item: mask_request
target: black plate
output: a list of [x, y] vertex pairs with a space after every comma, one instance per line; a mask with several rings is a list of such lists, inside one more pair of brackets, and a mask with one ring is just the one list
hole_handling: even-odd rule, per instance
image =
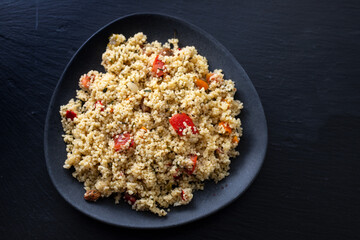
[[[148, 13], [125, 16], [107, 25], [94, 34], [90, 39], [85, 42], [75, 54], [67, 66], [58, 83], [50, 103], [46, 120], [44, 140], [45, 156], [49, 174], [55, 186], [66, 201], [79, 210], [89, 216], [104, 222], [115, 225], [133, 228], [160, 228], [174, 226], [192, 221], [208, 215], [218, 210], [233, 201], [242, 194], [255, 178], [260, 169], [264, 159], [267, 145], [267, 129], [266, 120], [260, 100], [256, 91], [246, 73], [229, 51], [209, 34], [195, 26], [182, 20], [168, 16]], [[232, 79], [236, 84], [237, 91], [235, 98], [244, 102], [244, 109], [240, 115], [244, 130], [244, 134], [239, 145], [240, 156], [232, 160], [230, 175], [219, 183], [207, 182], [204, 191], [195, 191], [193, 200], [189, 205], [172, 208], [170, 213], [165, 217], [159, 217], [149, 212], [137, 212], [131, 209], [129, 205], [124, 203], [115, 206], [113, 198], [100, 200], [96, 203], [91, 203], [84, 201], [83, 196], [84, 192], [83, 185], [73, 178], [70, 171], [62, 168], [66, 155], [65, 144], [62, 138], [63, 131], [59, 112], [60, 106], [66, 103], [75, 96], [80, 75], [94, 69], [104, 72], [101, 62], [102, 53], [105, 51], [109, 36], [113, 33], [121, 33], [128, 37], [140, 31], [148, 36], [148, 41], [158, 40], [164, 42], [173, 37], [175, 32], [181, 46], [194, 45], [199, 53], [208, 59], [210, 70], [216, 69], [223, 69], [226, 79]]]

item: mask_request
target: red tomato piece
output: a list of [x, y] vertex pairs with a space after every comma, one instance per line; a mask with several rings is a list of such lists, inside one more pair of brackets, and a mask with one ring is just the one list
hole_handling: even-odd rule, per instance
[[134, 205], [137, 199], [133, 196], [127, 193], [125, 193], [124, 196], [125, 201], [129, 204], [132, 205]]
[[77, 118], [77, 114], [71, 110], [67, 110], [66, 113], [66, 118], [70, 118], [72, 121], [76, 116]]
[[188, 115], [184, 113], [179, 113], [181, 114], [176, 114], [172, 116], [169, 120], [170, 123], [174, 129], [178, 134], [178, 135], [183, 136], [183, 131], [185, 128], [184, 122], [186, 125], [191, 127], [191, 130], [193, 134], [198, 134], [199, 132], [191, 119]]
[[159, 78], [160, 77], [163, 75], [164, 75], [164, 62], [162, 62], [162, 61], [158, 59], [159, 55], [157, 55], [153, 63], [152, 72], [156, 74]]
[[115, 151], [122, 151], [130, 148], [134, 146], [135, 144], [134, 140], [131, 134], [129, 133], [122, 133], [124, 134], [116, 135], [114, 138], [114, 147]]
[[198, 156], [196, 155], [191, 155], [190, 158], [192, 160], [193, 164], [192, 169], [187, 171], [187, 173], [191, 175], [195, 170]]

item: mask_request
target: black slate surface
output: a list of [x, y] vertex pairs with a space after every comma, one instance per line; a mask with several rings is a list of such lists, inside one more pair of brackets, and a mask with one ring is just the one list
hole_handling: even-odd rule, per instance
[[[179, 239], [358, 239], [360, 234], [360, 129], [360, 82], [359, 54], [360, 50], [360, 3], [356, 1], [224, 1], [103, 1], [99, 3], [91, 1], [0, 1], [0, 104], [1, 108], [0, 149], [2, 153], [0, 164], [0, 239], [98, 239], [108, 237], [126, 239], [168, 238]], [[204, 29], [220, 41], [237, 59], [246, 71], [253, 82], [261, 98], [268, 121], [269, 135], [268, 151], [264, 166], [254, 183], [244, 195], [226, 208], [202, 220], [181, 227], [157, 231], [137, 231], [107, 225], [87, 217], [74, 209], [62, 199], [51, 183], [46, 169], [43, 151], [43, 129], [47, 108], [56, 83], [67, 63], [78, 47], [100, 27], [121, 16], [131, 13], [145, 11], [166, 13], [186, 20]]]

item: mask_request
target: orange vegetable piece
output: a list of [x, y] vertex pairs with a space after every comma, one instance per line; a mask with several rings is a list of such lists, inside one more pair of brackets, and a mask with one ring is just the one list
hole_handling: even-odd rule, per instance
[[222, 101], [226, 102], [228, 105], [227, 109], [231, 108], [230, 107], [230, 102], [228, 100], [224, 99]]
[[147, 131], [146, 127], [142, 126], [141, 129], [145, 131], [146, 133]]
[[209, 86], [208, 83], [203, 80], [196, 78], [195, 81], [195, 83], [199, 89], [204, 88], [206, 90], [208, 90]]
[[224, 131], [230, 134], [232, 131], [232, 130], [226, 122], [221, 122], [220, 121], [219, 126], [221, 126], [226, 130]]
[[81, 79], [81, 84], [84, 88], [88, 89], [90, 85], [90, 80], [91, 80], [90, 76], [86, 75]]
[[206, 81], [209, 82], [210, 77], [211, 77], [215, 74], [213, 73], [210, 73], [206, 74]]
[[208, 73], [206, 76], [206, 80], [209, 84], [210, 83], [214, 81], [219, 83], [223, 82], [223, 80], [221, 76], [215, 73]]
[[234, 136], [232, 140], [233, 143], [238, 143], [239, 141], [238, 137], [236, 136]]

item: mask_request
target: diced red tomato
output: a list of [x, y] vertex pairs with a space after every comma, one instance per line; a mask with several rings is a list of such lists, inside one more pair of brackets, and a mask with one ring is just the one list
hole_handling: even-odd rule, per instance
[[184, 125], [186, 122], [186, 125], [191, 127], [191, 130], [193, 134], [198, 134], [199, 132], [191, 119], [188, 115], [184, 113], [179, 113], [181, 114], [176, 114], [172, 116], [169, 120], [170, 123], [179, 136], [183, 136], [183, 130], [187, 127]]
[[129, 133], [122, 133], [124, 134], [116, 135], [114, 138], [114, 147], [115, 151], [122, 151], [130, 148], [134, 146], [135, 144], [134, 140], [131, 134]]
[[91, 77], [87, 75], [86, 75], [81, 79], [81, 83], [84, 88], [88, 89], [90, 85], [90, 83]]
[[162, 61], [158, 59], [159, 55], [157, 55], [153, 63], [152, 72], [156, 74], [159, 78], [160, 77], [163, 75], [164, 75], [164, 62], [162, 62]]
[[66, 113], [66, 118], [70, 118], [72, 121], [76, 116], [77, 118], [77, 114], [71, 110], [67, 110]]
[[125, 201], [129, 204], [132, 205], [134, 205], [137, 199], [133, 196], [127, 193], [125, 193], [124, 196]]
[[187, 171], [187, 173], [191, 175], [195, 170], [198, 156], [196, 155], [191, 155], [190, 158], [192, 160], [193, 164], [192, 169]]
[[101, 110], [102, 111], [104, 111], [104, 107], [101, 101], [98, 100], [95, 104], [95, 108], [99, 106], [100, 104]]

